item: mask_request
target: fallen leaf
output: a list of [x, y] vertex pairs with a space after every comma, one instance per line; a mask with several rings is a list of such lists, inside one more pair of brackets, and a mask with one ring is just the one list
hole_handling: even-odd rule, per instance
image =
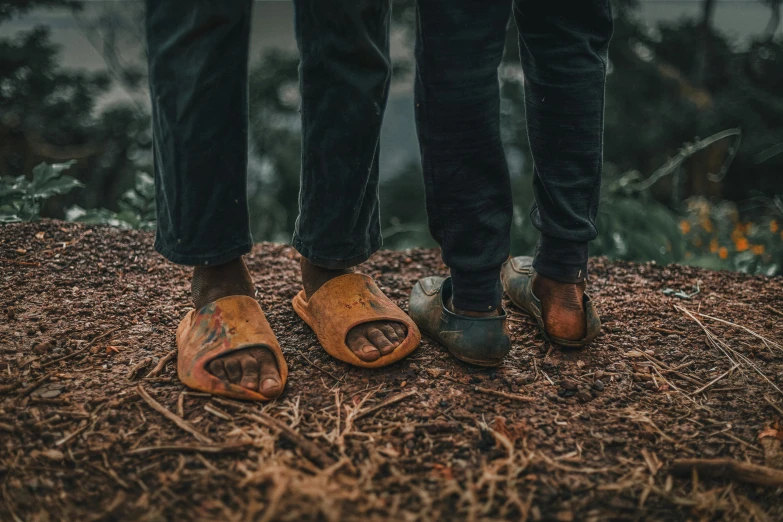
[[45, 236], [45, 232], [44, 231], [40, 231], [35, 234], [36, 239], [41, 240], [43, 240]]
[[627, 357], [634, 358], [641, 358], [645, 356], [646, 355], [642, 352], [637, 350], [632, 350], [623, 354]]

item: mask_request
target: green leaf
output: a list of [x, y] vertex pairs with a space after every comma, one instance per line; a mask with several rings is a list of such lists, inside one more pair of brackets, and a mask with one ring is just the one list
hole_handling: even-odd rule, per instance
[[53, 196], [65, 194], [76, 188], [85, 187], [81, 182], [70, 176], [61, 174], [76, 162], [72, 160], [68, 162], [60, 164], [51, 164], [41, 163], [33, 169], [33, 180], [29, 190], [29, 196], [34, 198], [45, 199]]
[[14, 214], [10, 214], [0, 213], [0, 223], [6, 224], [7, 223], [12, 223], [21, 222], [22, 220], [18, 215]]
[[19, 176], [15, 178], [10, 176], [0, 177], [0, 201], [3, 201], [8, 198], [26, 194], [30, 185], [29, 181], [23, 176]]

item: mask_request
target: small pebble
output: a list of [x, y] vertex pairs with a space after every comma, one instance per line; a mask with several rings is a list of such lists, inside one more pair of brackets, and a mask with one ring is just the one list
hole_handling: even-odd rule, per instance
[[62, 391], [58, 389], [50, 389], [40, 394], [40, 397], [48, 399], [57, 397], [57, 396], [61, 395]]
[[605, 387], [605, 384], [600, 380], [596, 380], [592, 385], [593, 389], [600, 392], [604, 391]]

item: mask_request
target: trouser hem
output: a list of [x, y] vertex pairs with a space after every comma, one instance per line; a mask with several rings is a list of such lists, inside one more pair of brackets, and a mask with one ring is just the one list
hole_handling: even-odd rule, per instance
[[544, 234], [542, 234], [539, 240], [533, 266], [536, 272], [545, 277], [564, 283], [580, 283], [586, 281], [588, 274], [588, 241], [576, 241], [558, 238]]
[[251, 252], [252, 248], [252, 241], [247, 241], [237, 245], [211, 252], [200, 254], [185, 254], [177, 252], [166, 247], [161, 240], [156, 239], [154, 246], [155, 250], [170, 262], [181, 265], [192, 266], [213, 266], [222, 264], [231, 261]]
[[354, 267], [368, 260], [373, 254], [379, 250], [382, 244], [382, 239], [379, 237], [372, 241], [369, 247], [360, 254], [344, 258], [338, 258], [320, 255], [313, 247], [304, 243], [295, 235], [292, 242], [293, 247], [305, 258], [311, 263], [320, 267], [333, 270], [344, 269]]

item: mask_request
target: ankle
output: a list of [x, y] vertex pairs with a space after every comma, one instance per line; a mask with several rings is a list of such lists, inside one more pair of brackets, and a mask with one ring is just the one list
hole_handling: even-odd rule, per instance
[[194, 305], [198, 310], [207, 304], [223, 297], [234, 295], [245, 295], [255, 297], [255, 290], [250, 273], [241, 257], [223, 264], [214, 266], [198, 266], [194, 268], [191, 284], [191, 292]]
[[354, 272], [354, 268], [338, 269], [328, 269], [314, 264], [302, 257], [300, 263], [302, 281], [306, 299], [308, 299], [324, 284], [328, 281], [336, 277]]

